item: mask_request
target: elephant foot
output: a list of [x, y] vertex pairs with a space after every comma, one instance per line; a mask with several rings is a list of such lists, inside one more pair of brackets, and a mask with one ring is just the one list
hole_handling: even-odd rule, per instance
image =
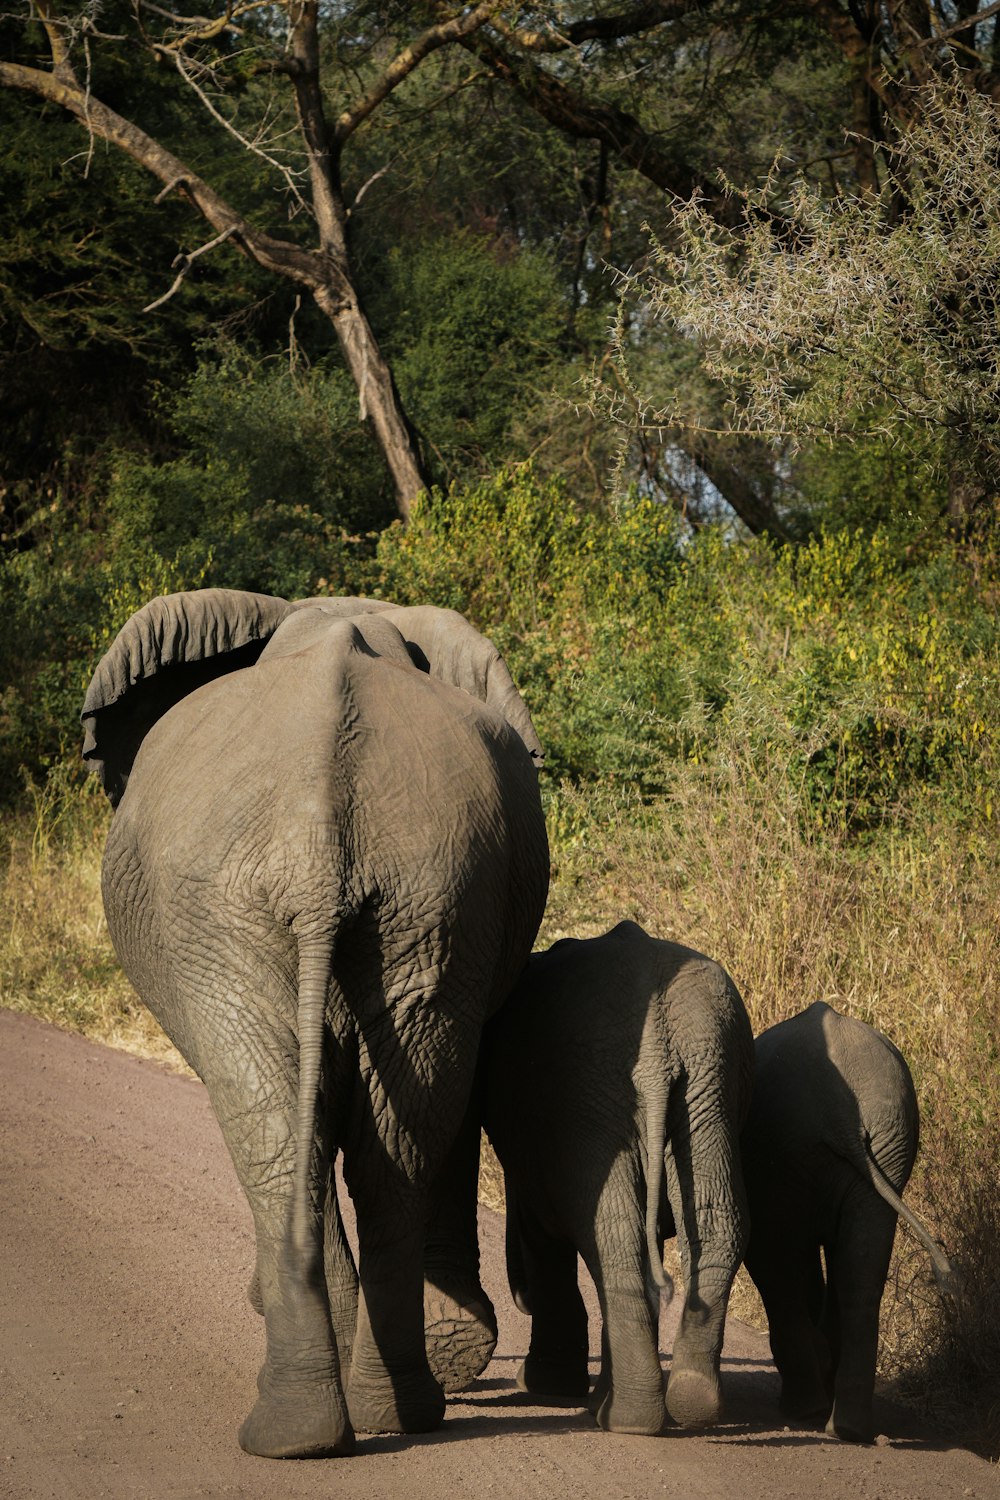
[[594, 1413], [597, 1424], [602, 1430], [620, 1434], [658, 1436], [662, 1434], [666, 1426], [666, 1409], [664, 1405], [662, 1388], [657, 1392], [637, 1393], [621, 1393], [612, 1387]]
[[352, 1370], [347, 1396], [350, 1417], [355, 1430], [375, 1434], [415, 1434], [436, 1430], [442, 1423], [445, 1411], [445, 1397], [440, 1385], [431, 1375], [393, 1379], [387, 1372], [375, 1377], [366, 1377], [356, 1370]]
[[572, 1400], [578, 1402], [586, 1400], [590, 1387], [589, 1370], [587, 1360], [568, 1360], [550, 1359], [530, 1353], [517, 1371], [516, 1380], [518, 1388], [527, 1393], [553, 1400]]
[[870, 1417], [852, 1420], [840, 1417], [835, 1409], [826, 1424], [825, 1431], [827, 1435], [850, 1443], [867, 1445], [874, 1441], [874, 1426]]
[[240, 1428], [238, 1439], [242, 1449], [251, 1455], [269, 1458], [321, 1458], [347, 1456], [355, 1452], [355, 1436], [340, 1390], [330, 1382], [317, 1387], [289, 1388], [277, 1393], [262, 1390], [252, 1411]]
[[430, 1369], [443, 1390], [449, 1394], [464, 1390], [484, 1371], [493, 1355], [498, 1334], [495, 1312], [486, 1294], [480, 1288], [464, 1293], [451, 1293], [425, 1281], [424, 1297], [425, 1346]]
[[667, 1386], [666, 1407], [672, 1419], [680, 1426], [690, 1427], [716, 1424], [722, 1418], [723, 1404], [718, 1379], [701, 1371], [681, 1368], [672, 1370]]
[[793, 1422], [817, 1429], [822, 1428], [831, 1414], [831, 1400], [825, 1390], [812, 1388], [791, 1386], [783, 1381], [780, 1402], [780, 1408], [783, 1414]]

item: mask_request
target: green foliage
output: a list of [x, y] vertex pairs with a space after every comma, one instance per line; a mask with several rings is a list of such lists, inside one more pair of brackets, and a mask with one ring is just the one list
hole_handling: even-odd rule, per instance
[[230, 346], [205, 350], [194, 375], [166, 405], [166, 418], [185, 448], [180, 457], [160, 463], [123, 451], [113, 464], [106, 514], [108, 544], [118, 566], [141, 576], [151, 566], [168, 565], [182, 587], [219, 585], [294, 597], [329, 589], [342, 592], [352, 557], [365, 551], [362, 539], [347, 534], [385, 521], [390, 498], [383, 468], [371, 469], [371, 449], [358, 421], [354, 394], [344, 374], [322, 370], [293, 372], [276, 362], [262, 364]]
[[128, 616], [157, 594], [218, 584], [290, 597], [359, 591], [370, 542], [346, 528], [384, 521], [387, 501], [382, 472], [373, 473], [368, 491], [357, 481], [363, 444], [353, 393], [339, 372], [307, 371], [291, 376], [278, 364], [263, 365], [226, 347], [204, 353], [196, 372], [165, 407], [165, 417], [184, 438], [184, 455], [161, 463], [125, 450], [111, 457], [107, 503], [87, 526], [58, 493], [25, 518], [34, 545], [0, 556], [0, 604], [6, 624], [0, 643], [0, 785], [3, 801], [19, 794], [23, 771], [41, 777], [65, 755], [76, 756], [80, 704], [96, 660]]
[[385, 349], [391, 358], [404, 404], [418, 430], [428, 438], [432, 465], [448, 480], [462, 468], [501, 462], [513, 418], [555, 357], [566, 325], [565, 300], [550, 259], [540, 252], [469, 231], [428, 237], [394, 248], [387, 258], [384, 284], [374, 303], [385, 308]]
[[923, 822], [926, 802], [943, 805], [980, 841], [991, 827], [1000, 637], [993, 601], [1000, 577], [995, 556], [978, 554], [973, 565], [954, 543], [929, 537], [903, 547], [895, 532], [838, 531], [795, 548], [759, 540], [736, 546], [711, 529], [681, 548], [675, 523], [664, 507], [636, 499], [607, 515], [581, 511], [562, 487], [520, 469], [468, 489], [434, 492], [418, 508], [407, 531], [395, 526], [380, 538], [376, 561], [378, 590], [387, 597], [457, 608], [475, 620], [503, 650], [535, 716], [553, 776], [628, 786], [647, 797], [671, 784], [678, 763], [702, 765], [709, 774], [736, 740], [750, 757], [780, 760], [797, 789], [796, 814], [817, 827], [868, 840], [886, 826]]
[[677, 566], [677, 523], [672, 513], [648, 500], [632, 499], [612, 514], [582, 510], [556, 480], [541, 481], [525, 468], [498, 474], [476, 486], [434, 492], [420, 502], [406, 530], [396, 525], [380, 537], [376, 560], [378, 592], [400, 602], [431, 602], [461, 610], [482, 627], [505, 653], [539, 726], [553, 775], [626, 777], [655, 774], [657, 726], [669, 693], [669, 669], [656, 648], [657, 611]]
[[268, 503], [304, 506], [329, 521], [357, 530], [385, 524], [394, 512], [389, 481], [359, 417], [357, 390], [343, 370], [322, 365], [307, 368], [284, 359], [261, 360], [230, 340], [204, 346], [195, 372], [168, 403], [168, 422], [185, 448], [185, 461], [200, 464], [208, 477], [219, 473], [240, 487], [247, 507], [253, 509]]

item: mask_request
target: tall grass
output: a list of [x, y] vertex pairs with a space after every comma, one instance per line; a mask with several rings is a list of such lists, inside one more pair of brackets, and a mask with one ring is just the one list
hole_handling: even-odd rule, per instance
[[101, 859], [111, 811], [94, 777], [85, 781], [73, 769], [59, 765], [44, 786], [30, 785], [27, 806], [0, 824], [0, 1007], [31, 1014], [54, 1024], [139, 1055], [155, 1058], [180, 1071], [186, 1066], [143, 1005], [138, 1000], [118, 965], [105, 923], [100, 888]]
[[[886, 1032], [908, 1057], [921, 1109], [921, 1148], [907, 1195], [955, 1260], [964, 1284], [962, 1298], [951, 1302], [937, 1291], [923, 1247], [900, 1229], [882, 1308], [880, 1372], [895, 1392], [953, 1434], [994, 1456], [1000, 1452], [1000, 1083], [1000, 859], [975, 850], [942, 819], [902, 833], [889, 826], [881, 840], [860, 850], [844, 835], [817, 832], [793, 799], [783, 767], [754, 762], [734, 748], [714, 773], [679, 764], [670, 793], [640, 809], [620, 799], [587, 824], [584, 793], [565, 786], [554, 821], [576, 829], [555, 851], [556, 871], [542, 937], [597, 935], [622, 917], [711, 954], [735, 975], [756, 1033], [819, 999]], [[734, 1291], [733, 1313], [764, 1328], [763, 1309], [743, 1272]]]

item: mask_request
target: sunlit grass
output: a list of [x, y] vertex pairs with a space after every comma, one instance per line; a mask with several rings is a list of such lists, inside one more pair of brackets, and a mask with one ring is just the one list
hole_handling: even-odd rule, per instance
[[101, 858], [111, 811], [94, 781], [79, 788], [58, 772], [45, 789], [34, 790], [32, 812], [10, 817], [0, 828], [0, 1006], [26, 1013], [136, 1055], [153, 1058], [184, 1072], [187, 1067], [133, 991], [117, 963], [104, 917], [100, 887]]

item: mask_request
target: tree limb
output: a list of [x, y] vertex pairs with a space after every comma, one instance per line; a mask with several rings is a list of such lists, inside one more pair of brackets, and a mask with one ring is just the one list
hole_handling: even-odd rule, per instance
[[442, 22], [428, 29], [401, 51], [383, 71], [381, 76], [368, 92], [349, 109], [342, 112], [335, 123], [335, 138], [342, 143], [377, 107], [396, 87], [405, 80], [428, 55], [446, 45], [463, 39], [482, 26], [498, 7], [499, 0], [485, 0], [465, 14]]
[[532, 31], [509, 26], [499, 16], [491, 23], [507, 41], [526, 51], [554, 53], [576, 47], [589, 40], [612, 41], [643, 33], [666, 21], [689, 14], [694, 7], [691, 0], [648, 0], [632, 9], [614, 16], [594, 17], [578, 20], [558, 29], [552, 24], [546, 31]]
[[172, 286], [164, 295], [142, 308], [143, 313], [149, 313], [164, 304], [176, 294], [187, 275], [195, 259], [216, 247], [228, 239], [236, 232], [234, 227], [230, 227], [194, 251], [177, 256], [172, 264], [172, 268], [180, 266], [178, 274]]
[[994, 3], [988, 5], [981, 10], [961, 18], [949, 25], [934, 32], [930, 40], [935, 43], [948, 38], [962, 30], [972, 27], [1000, 13], [1000, 0], [994, 0]]
[[224, 230], [244, 252], [264, 268], [289, 278], [313, 290], [329, 281], [330, 268], [325, 257], [255, 229], [195, 173], [159, 143], [83, 89], [69, 70], [72, 83], [61, 80], [55, 73], [15, 63], [0, 61], [0, 85], [24, 90], [64, 108], [101, 139], [119, 147], [164, 184], [167, 191], [177, 188], [221, 235]]
[[626, 164], [666, 192], [687, 199], [698, 185], [691, 172], [670, 158], [657, 141], [633, 116], [615, 106], [599, 102], [593, 103], [543, 68], [523, 57], [517, 57], [479, 33], [461, 39], [460, 44], [479, 58], [496, 77], [513, 88], [527, 105], [549, 122], [572, 137], [604, 142]]

